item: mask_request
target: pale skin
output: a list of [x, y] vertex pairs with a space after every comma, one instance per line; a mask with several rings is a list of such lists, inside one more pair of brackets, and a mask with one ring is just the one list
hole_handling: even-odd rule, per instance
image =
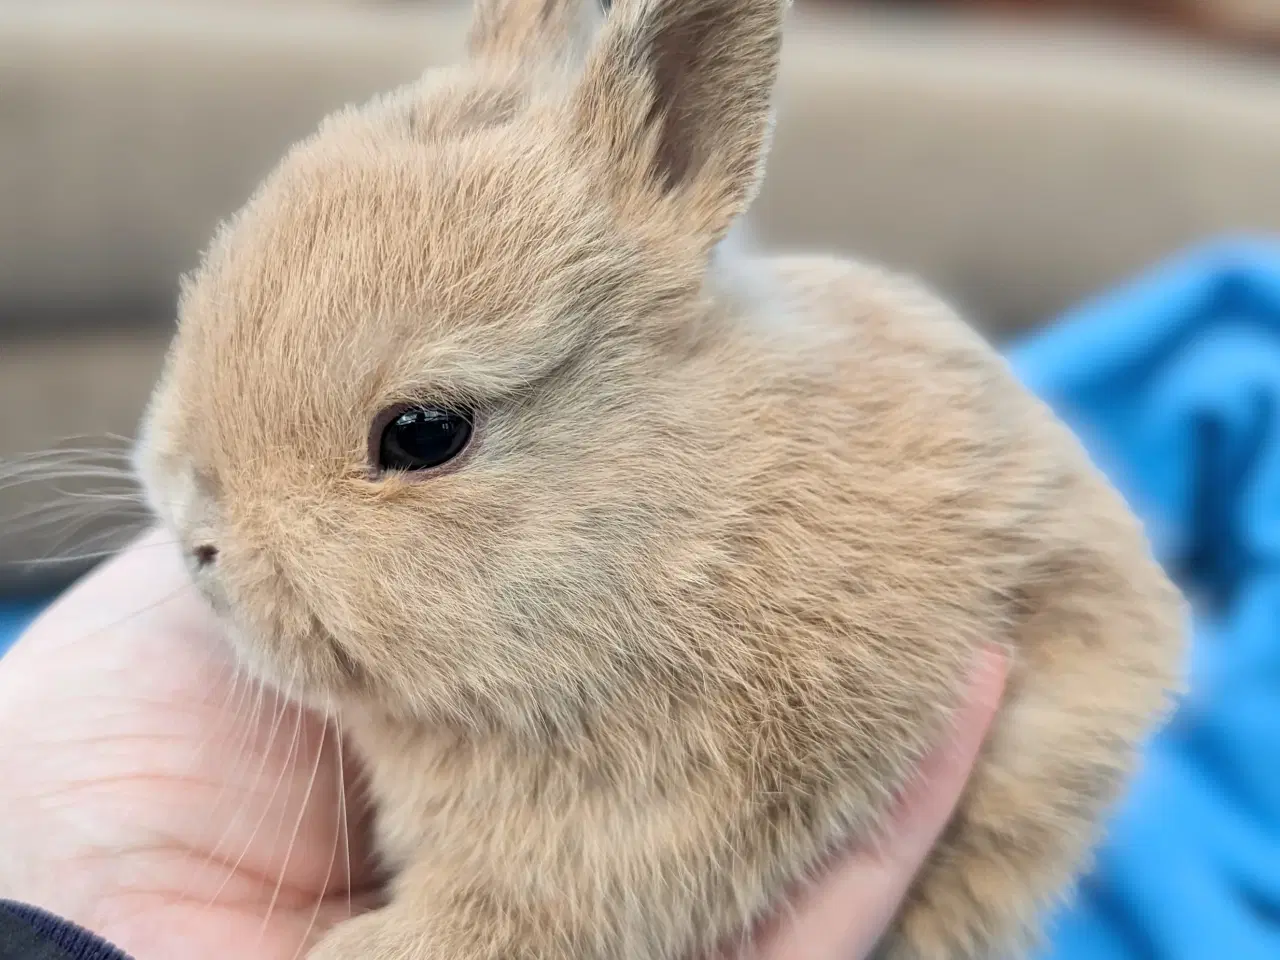
[[[351, 757], [339, 750], [337, 728], [249, 681], [233, 668], [212, 615], [189, 586], [183, 566], [164, 534], [152, 532], [60, 597], [0, 664], [0, 896], [36, 904], [101, 934], [140, 960], [174, 957], [292, 960], [330, 926], [376, 902], [377, 888]], [[975, 665], [968, 704], [958, 716], [953, 735], [926, 763], [887, 840], [871, 851], [852, 851], [762, 928], [753, 946], [725, 955], [733, 960], [855, 960], [871, 953], [958, 800], [1003, 690], [1006, 664], [991, 654]]]

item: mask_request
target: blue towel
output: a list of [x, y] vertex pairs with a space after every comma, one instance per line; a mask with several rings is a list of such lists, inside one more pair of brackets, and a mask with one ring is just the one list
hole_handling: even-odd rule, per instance
[[1080, 885], [1076, 899], [1054, 922], [1049, 960], [1248, 960], [1280, 957], [1280, 244], [1259, 240], [1218, 243], [1168, 263], [1125, 287], [1078, 309], [1008, 354], [1018, 374], [1072, 426], [1147, 523], [1158, 555], [1196, 604], [1196, 635], [1190, 660], [1191, 690], [1170, 723], [1149, 744], [1145, 769], [1114, 818], [1094, 870]]
[[1197, 634], [1191, 664], [1192, 690], [1171, 722], [1149, 745], [1145, 769], [1114, 818], [1094, 871], [1082, 882], [1074, 902], [1054, 920], [1047, 960], [1249, 960], [1280, 957], [1280, 630], [1280, 245], [1259, 241], [1220, 244], [1187, 255], [1074, 312], [1009, 352], [1015, 371], [1074, 428], [1146, 522], [1159, 556], [1197, 603]]
[[40, 606], [32, 601], [0, 602], [0, 656], [4, 653], [39, 611]]

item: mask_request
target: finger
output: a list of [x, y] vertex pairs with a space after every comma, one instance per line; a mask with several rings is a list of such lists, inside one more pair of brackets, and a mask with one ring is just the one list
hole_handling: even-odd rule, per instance
[[885, 840], [873, 851], [861, 851], [840, 862], [826, 879], [805, 891], [793, 908], [762, 931], [750, 956], [765, 960], [858, 960], [867, 956], [891, 923], [912, 882], [955, 809], [1001, 698], [1007, 670], [1006, 657], [996, 652], [984, 652], [974, 672], [967, 703], [958, 716], [950, 741], [927, 758], [905, 798]]
[[[339, 747], [336, 729], [275, 691], [255, 687], [239, 673], [217, 620], [191, 583], [171, 536], [153, 529], [87, 575], [52, 604], [0, 664], [0, 722], [17, 711], [27, 718], [21, 738], [9, 723], [8, 752], [40, 743], [41, 772], [52, 784], [103, 782], [111, 797], [94, 795], [97, 815], [118, 833], [116, 845], [183, 851], [167, 865], [175, 873], [200, 875], [176, 884], [187, 895], [251, 896], [262, 885], [253, 878], [288, 873], [289, 889], [362, 890], [375, 882], [369, 819], [351, 757]], [[63, 707], [50, 712], [51, 690]]]
[[149, 530], [77, 581], [40, 614], [10, 651], [15, 660], [22, 660], [31, 648], [46, 656], [54, 649], [67, 653], [76, 646], [101, 647], [104, 635], [142, 635], [148, 623], [163, 617], [169, 624], [178, 610], [182, 626], [195, 627], [194, 634], [214, 635], [207, 625], [208, 618], [182, 564], [170, 537], [157, 530]]

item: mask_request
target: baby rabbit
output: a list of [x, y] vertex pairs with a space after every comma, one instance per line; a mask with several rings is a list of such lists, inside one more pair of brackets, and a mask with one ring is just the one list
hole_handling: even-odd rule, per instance
[[143, 425], [137, 464], [155, 509], [186, 549], [195, 582], [221, 617], [248, 669], [342, 718], [370, 781], [379, 851], [390, 878], [385, 906], [340, 925], [312, 949], [311, 960], [684, 960], [736, 939], [848, 843], [873, 843], [918, 762], [945, 735], [979, 650], [998, 647], [1012, 662], [1005, 700], [958, 811], [881, 948], [893, 960], [1019, 957], [1034, 943], [1038, 917], [1072, 881], [1179, 679], [1184, 604], [1151, 557], [1139, 525], [1068, 434], [949, 309], [910, 283], [873, 268], [821, 257], [750, 260], [720, 243], [749, 206], [763, 173], [786, 0], [617, 0], [606, 17], [592, 0], [479, 0], [468, 63], [331, 118], [287, 157], [216, 239], [182, 292], [178, 332]]

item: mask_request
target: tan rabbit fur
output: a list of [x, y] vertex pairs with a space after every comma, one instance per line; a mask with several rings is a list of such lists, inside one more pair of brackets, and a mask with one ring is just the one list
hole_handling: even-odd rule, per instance
[[[720, 243], [749, 206], [764, 167], [785, 0], [618, 0], [606, 19], [589, 0], [481, 0], [469, 63], [332, 118], [292, 152], [218, 237], [183, 291], [178, 333], [143, 429], [138, 467], [157, 511], [191, 552], [214, 545], [218, 559], [192, 571], [249, 667], [310, 703], [340, 712], [370, 779], [380, 851], [391, 877], [386, 906], [336, 928], [312, 950], [313, 960], [683, 960], [738, 938], [847, 843], [872, 843], [919, 759], [944, 736], [980, 649], [999, 647], [1013, 663], [1005, 700], [954, 820], [883, 945], [884, 958], [926, 960], [1020, 956], [1034, 939], [1038, 919], [1072, 881], [1180, 674], [1183, 602], [1150, 556], [1140, 527], [1064, 428], [1013, 380], [999, 356], [929, 294], [885, 272], [827, 258], [752, 260]], [[379, 413], [401, 402], [474, 411], [475, 434], [463, 455], [437, 470], [378, 472], [370, 461]]]

